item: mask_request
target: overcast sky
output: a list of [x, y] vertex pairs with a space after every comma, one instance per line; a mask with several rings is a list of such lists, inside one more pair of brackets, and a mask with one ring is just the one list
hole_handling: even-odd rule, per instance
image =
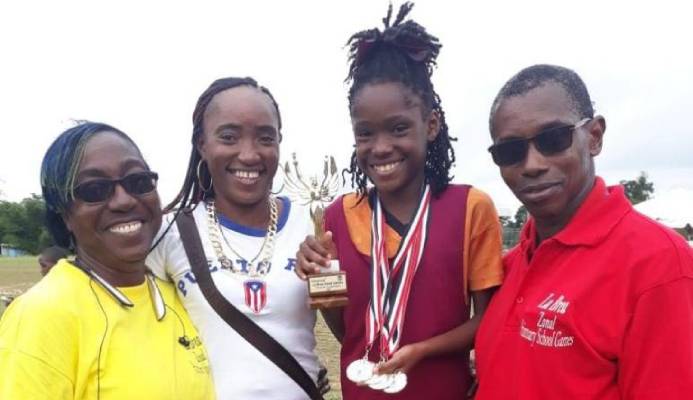
[[[21, 1], [0, 4], [0, 189], [3, 199], [15, 201], [39, 191], [40, 162], [51, 141], [78, 118], [110, 123], [134, 137], [153, 169], [159, 172], [162, 200], [168, 203], [180, 187], [190, 151], [191, 114], [198, 96], [214, 79], [226, 76], [252, 76], [272, 91], [278, 101], [284, 121], [283, 161], [296, 151], [304, 170], [318, 172], [323, 154], [333, 154], [341, 166], [346, 166], [353, 142], [343, 80], [347, 71], [345, 41], [355, 31], [379, 26], [387, 8], [386, 0], [310, 1], [196, 1], [184, 6], [172, 1], [117, 1], [105, 5], [95, 1]], [[418, 0], [410, 16], [439, 38], [443, 45], [434, 78], [453, 135], [458, 137], [455, 181], [470, 183], [490, 193], [502, 214], [513, 213], [519, 204], [503, 183], [486, 149], [490, 144], [487, 121], [490, 104], [503, 83], [521, 68], [537, 63], [559, 64], [576, 70], [585, 80], [598, 112], [607, 118], [604, 152], [597, 160], [597, 171], [611, 183], [635, 177], [641, 171], [647, 171], [658, 192], [678, 186], [693, 188], [693, 65], [691, 13], [683, 2], [663, 1], [474, 1]]]

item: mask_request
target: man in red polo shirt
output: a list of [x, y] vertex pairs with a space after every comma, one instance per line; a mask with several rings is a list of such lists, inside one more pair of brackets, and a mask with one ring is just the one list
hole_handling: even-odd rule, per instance
[[520, 242], [504, 259], [506, 278], [486, 312], [476, 338], [477, 367], [480, 383], [476, 400], [501, 399], [693, 399], [693, 251], [678, 234], [633, 210], [621, 187], [609, 187], [595, 174], [593, 158], [600, 153], [606, 124], [603, 116], [595, 116], [587, 89], [578, 75], [569, 69], [546, 65], [536, 65], [523, 70], [508, 81], [495, 99], [490, 116], [490, 129], [494, 144], [489, 150], [505, 182], [532, 215], [523, 228]]

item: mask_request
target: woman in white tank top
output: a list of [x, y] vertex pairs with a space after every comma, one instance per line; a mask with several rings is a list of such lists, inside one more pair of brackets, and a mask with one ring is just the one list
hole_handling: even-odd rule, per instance
[[207, 259], [213, 283], [227, 300], [286, 348], [315, 382], [319, 368], [313, 331], [316, 315], [307, 307], [307, 287], [294, 273], [296, 251], [302, 239], [313, 231], [308, 209], [292, 203], [288, 198], [271, 196], [272, 182], [278, 167], [281, 136], [281, 119], [278, 105], [269, 91], [250, 78], [224, 78], [216, 81], [200, 96], [193, 114], [192, 150], [183, 187], [177, 197], [167, 208], [170, 212], [158, 244], [146, 262], [155, 274], [174, 282], [179, 296], [197, 327], [208, 351], [218, 399], [304, 399], [308, 396], [290, 377], [243, 338], [214, 311], [203, 296], [185, 253], [177, 227], [172, 222], [180, 209], [193, 208], [193, 215]]

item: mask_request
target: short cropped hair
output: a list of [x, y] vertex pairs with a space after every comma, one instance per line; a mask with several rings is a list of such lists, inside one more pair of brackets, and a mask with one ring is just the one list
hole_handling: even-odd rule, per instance
[[523, 69], [507, 81], [496, 96], [492, 105], [489, 117], [489, 129], [491, 132], [493, 120], [498, 109], [503, 100], [513, 97], [523, 95], [532, 90], [549, 82], [554, 82], [562, 86], [568, 94], [576, 112], [580, 118], [594, 118], [593, 104], [585, 84], [578, 74], [573, 70], [560, 66], [544, 64], [538, 64]]

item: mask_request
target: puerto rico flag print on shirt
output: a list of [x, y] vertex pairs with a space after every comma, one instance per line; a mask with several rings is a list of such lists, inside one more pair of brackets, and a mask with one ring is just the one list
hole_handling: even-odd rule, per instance
[[249, 280], [244, 282], [245, 299], [245, 303], [254, 314], [259, 314], [265, 306], [267, 301], [266, 288], [266, 283], [262, 281], [256, 280]]

